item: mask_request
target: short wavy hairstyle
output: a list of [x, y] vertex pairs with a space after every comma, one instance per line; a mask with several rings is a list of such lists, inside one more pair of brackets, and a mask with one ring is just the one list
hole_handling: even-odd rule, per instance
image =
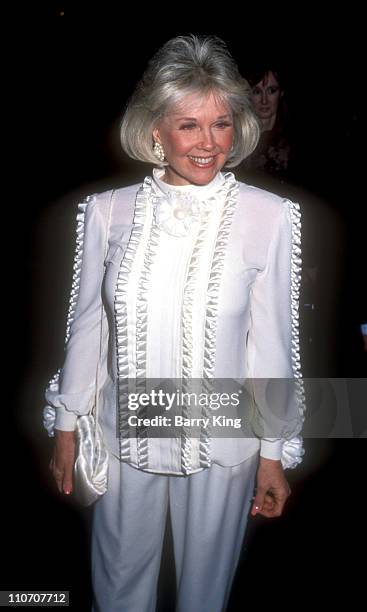
[[191, 35], [172, 38], [162, 46], [149, 62], [146, 70], [127, 104], [122, 120], [120, 133], [122, 148], [131, 158], [157, 165], [165, 166], [167, 162], [158, 162], [153, 152], [153, 131], [160, 119], [169, 112], [189, 94], [198, 93], [206, 95], [211, 92], [221, 100], [232, 113], [234, 125], [234, 134], [233, 147], [226, 163], [226, 167], [234, 167], [252, 153], [258, 142], [260, 134], [260, 128], [258, 120], [252, 109], [250, 98], [251, 89], [248, 83], [242, 76], [224, 41], [215, 36], [202, 36]]

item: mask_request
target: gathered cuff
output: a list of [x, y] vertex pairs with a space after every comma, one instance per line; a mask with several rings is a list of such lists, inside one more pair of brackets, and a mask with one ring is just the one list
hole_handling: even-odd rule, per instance
[[301, 462], [304, 454], [303, 441], [301, 436], [297, 436], [289, 440], [274, 438], [261, 439], [260, 446], [260, 457], [273, 460], [281, 460], [283, 469], [292, 469], [298, 466]]
[[265, 439], [261, 439], [260, 446], [260, 456], [264, 458], [275, 460], [280, 460], [282, 456], [283, 440], [280, 438], [269, 438]]
[[303, 440], [301, 436], [296, 436], [289, 440], [283, 440], [282, 454], [281, 458], [282, 464], [284, 469], [292, 469], [298, 466], [302, 462], [302, 458], [305, 452], [303, 446]]
[[56, 410], [56, 414], [55, 419], [54, 428], [63, 431], [74, 431], [78, 417], [79, 416], [74, 413], [60, 408]]
[[87, 390], [76, 393], [64, 394], [60, 393], [59, 385], [60, 371], [58, 371], [49, 384], [46, 391], [45, 396], [47, 403], [43, 411], [43, 424], [47, 432], [50, 437], [54, 436], [54, 428], [64, 431], [74, 431], [78, 417], [90, 413], [95, 397], [95, 390], [94, 386]]

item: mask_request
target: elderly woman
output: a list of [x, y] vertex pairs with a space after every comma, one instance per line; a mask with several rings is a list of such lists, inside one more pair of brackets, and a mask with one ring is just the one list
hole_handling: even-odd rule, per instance
[[[294, 379], [301, 385], [297, 317], [300, 265], [300, 215], [298, 205], [236, 181], [232, 172], [222, 173], [223, 166], [234, 167], [253, 151], [259, 138], [259, 125], [249, 102], [249, 88], [223, 42], [219, 38], [188, 36], [169, 40], [151, 60], [126, 109], [121, 128], [122, 147], [132, 158], [158, 165], [142, 184], [94, 195], [81, 204], [78, 220], [74, 282], [69, 313], [65, 363], [59, 375], [52, 380], [46, 394], [49, 406], [45, 413], [50, 434], [55, 434], [55, 451], [50, 465], [59, 490], [67, 495], [73, 488], [73, 468], [76, 452], [75, 430], [78, 420], [90, 412], [97, 392], [99, 400], [99, 420], [109, 461], [107, 492], [95, 503], [92, 538], [92, 575], [96, 611], [148, 612], [155, 609], [157, 584], [168, 507], [171, 518], [177, 582], [177, 610], [195, 612], [225, 610], [239, 557], [249, 511], [271, 517], [280, 515], [290, 490], [282, 469], [296, 466], [301, 461], [302, 388], [286, 396], [275, 420], [282, 425], [274, 431], [268, 390], [255, 381]], [[184, 389], [195, 379], [207, 390], [217, 381], [253, 380], [252, 393], [260, 414], [254, 436], [214, 436], [204, 419], [198, 422], [199, 435], [189, 436], [190, 428], [164, 436], [149, 435], [128, 403], [131, 385], [143, 389], [150, 379], [180, 381]], [[255, 478], [258, 487], [253, 498]]]

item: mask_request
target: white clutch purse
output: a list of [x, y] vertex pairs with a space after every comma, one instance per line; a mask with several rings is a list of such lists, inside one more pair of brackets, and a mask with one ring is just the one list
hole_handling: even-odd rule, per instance
[[[102, 430], [98, 422], [98, 382], [97, 380], [96, 393], [96, 403], [93, 409], [89, 414], [78, 417], [75, 430], [76, 436], [76, 457], [74, 465], [74, 477], [73, 496], [80, 504], [87, 506], [92, 504], [107, 491], [108, 477], [108, 452], [104, 444]], [[49, 436], [54, 436], [54, 429], [56, 413], [56, 409], [51, 405], [47, 405], [44, 409], [43, 414], [43, 420], [44, 426], [48, 432]], [[59, 386], [58, 375], [56, 375], [49, 385], [48, 390], [54, 394], [59, 394]]]
[[104, 445], [102, 431], [97, 419], [97, 425], [93, 413], [79, 417], [76, 424], [77, 446], [77, 454], [74, 466], [74, 496], [78, 502], [84, 506], [87, 506], [92, 504], [107, 491], [108, 463], [108, 453]]

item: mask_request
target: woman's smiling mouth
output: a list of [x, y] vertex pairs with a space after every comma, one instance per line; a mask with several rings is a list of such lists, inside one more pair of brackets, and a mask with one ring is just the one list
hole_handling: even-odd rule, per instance
[[206, 157], [200, 157], [192, 156], [188, 155], [189, 159], [196, 165], [202, 167], [206, 167], [212, 165], [214, 162], [215, 158], [214, 156]]

